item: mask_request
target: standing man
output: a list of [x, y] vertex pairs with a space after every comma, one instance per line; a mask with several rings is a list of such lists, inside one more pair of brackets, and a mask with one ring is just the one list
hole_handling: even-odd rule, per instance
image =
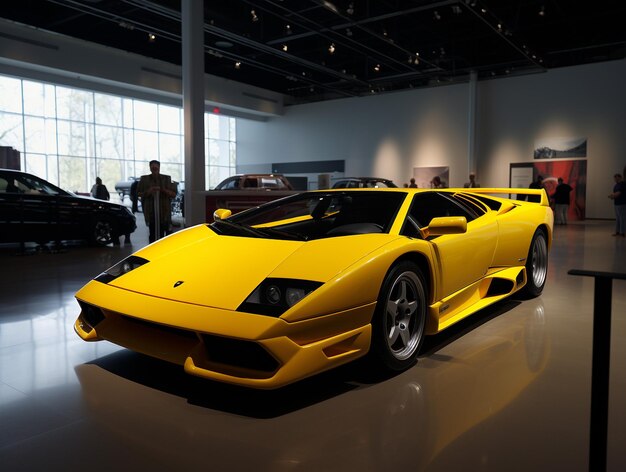
[[[534, 181], [529, 185], [529, 189], [545, 189], [543, 182], [543, 177], [540, 175], [538, 175], [535, 181]], [[538, 202], [542, 201], [540, 196], [529, 195], [528, 197], [528, 201], [531, 202]]]
[[560, 225], [567, 225], [567, 217], [570, 201], [570, 192], [573, 190], [571, 186], [565, 183], [560, 176], [558, 179], [558, 184], [553, 195], [551, 195], [555, 202], [555, 224]]
[[481, 186], [475, 180], [475, 175], [474, 173], [470, 173], [469, 176], [469, 182], [467, 182], [464, 184], [464, 188], [478, 188]]
[[149, 242], [151, 243], [164, 236], [168, 230], [171, 223], [171, 199], [176, 195], [169, 175], [164, 175], [160, 174], [160, 162], [156, 160], [152, 160], [149, 164], [151, 174], [141, 176], [137, 189], [137, 194], [142, 200], [142, 207], [144, 214], [145, 221], [149, 228]]
[[626, 184], [623, 180], [621, 174], [614, 174], [615, 185], [612, 192], [608, 197], [614, 201], [616, 217], [616, 230], [613, 236], [617, 236], [626, 237]]

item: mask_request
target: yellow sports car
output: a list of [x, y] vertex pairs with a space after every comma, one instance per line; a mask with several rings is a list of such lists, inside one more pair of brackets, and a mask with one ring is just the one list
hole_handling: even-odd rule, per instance
[[[401, 371], [415, 364], [424, 336], [438, 332], [488, 305], [523, 289], [528, 296], [539, 296], [545, 285], [554, 218], [545, 191], [526, 189], [456, 189], [432, 190], [391, 188], [317, 191], [297, 194], [233, 215], [227, 210], [216, 210], [215, 223], [190, 227], [146, 247], [94, 278], [75, 295], [82, 309], [74, 328], [84, 341], [107, 340], [139, 352], [185, 366], [185, 372], [205, 378], [257, 388], [276, 388], [367, 355], [374, 367]], [[529, 197], [529, 201], [507, 199], [508, 194]]]

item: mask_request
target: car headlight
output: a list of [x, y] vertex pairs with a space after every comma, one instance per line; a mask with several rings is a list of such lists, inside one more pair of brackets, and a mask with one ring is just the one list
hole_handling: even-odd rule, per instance
[[95, 280], [105, 283], [109, 282], [143, 265], [149, 261], [143, 258], [137, 256], [131, 255], [102, 273], [95, 278]]
[[247, 298], [237, 309], [237, 311], [264, 315], [278, 317], [323, 284], [321, 283], [312, 281], [292, 279], [268, 278], [261, 283]]

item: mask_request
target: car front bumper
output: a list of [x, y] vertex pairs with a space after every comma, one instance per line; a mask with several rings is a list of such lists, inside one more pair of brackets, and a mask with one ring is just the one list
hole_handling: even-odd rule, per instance
[[74, 326], [76, 333], [86, 341], [106, 340], [144, 354], [184, 366], [187, 373], [213, 380], [255, 388], [270, 389], [277, 388], [348, 362], [368, 353], [371, 340], [371, 319], [375, 307], [374, 303], [293, 323], [277, 318], [203, 306], [149, 296], [92, 281], [75, 294], [81, 307], [81, 312]]

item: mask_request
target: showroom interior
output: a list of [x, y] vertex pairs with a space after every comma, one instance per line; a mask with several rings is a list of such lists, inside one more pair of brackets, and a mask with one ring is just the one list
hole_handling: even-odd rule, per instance
[[[0, 146], [19, 152], [12, 164], [65, 190], [86, 194], [100, 175], [115, 202], [130, 206], [130, 199], [115, 192], [116, 183], [149, 173], [148, 160], [159, 158], [163, 173], [185, 184], [184, 216], [173, 217], [174, 231], [206, 222], [205, 194], [234, 174], [284, 174], [300, 184], [299, 191], [326, 188], [344, 177], [382, 177], [401, 187], [413, 178], [424, 188], [438, 174], [449, 188], [464, 187], [471, 172], [483, 188], [527, 187], [541, 173], [549, 191], [560, 176], [575, 187], [567, 225], [554, 225], [545, 290], [539, 298], [509, 297], [426, 339], [415, 366], [396, 375], [377, 376], [358, 361], [275, 390], [255, 390], [189, 376], [181, 368], [104, 341], [86, 344], [73, 330], [80, 308], [74, 294], [90, 280], [150, 242], [141, 212], [129, 242], [96, 247], [79, 241], [60, 244], [0, 242], [0, 468], [4, 471], [59, 470], [268, 470], [350, 470], [481, 471], [624, 470], [626, 431], [626, 239], [615, 234], [614, 174], [626, 174], [626, 29], [626, 6], [610, 0], [591, 3], [560, 0], [215, 0], [27, 0], [0, 5]], [[608, 376], [608, 420], [596, 431], [592, 414], [592, 358], [599, 343], [608, 348], [601, 374]], [[611, 275], [609, 297], [594, 303], [598, 278], [568, 274], [575, 269]], [[594, 319], [609, 319], [608, 337], [594, 343]]]

